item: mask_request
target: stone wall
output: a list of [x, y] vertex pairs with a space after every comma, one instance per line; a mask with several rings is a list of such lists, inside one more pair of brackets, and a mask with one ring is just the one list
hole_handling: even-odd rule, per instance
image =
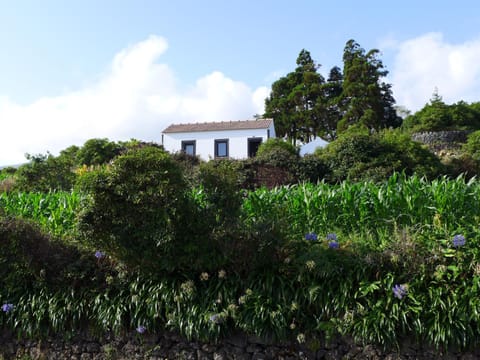
[[308, 340], [302, 344], [296, 342], [272, 343], [253, 337], [241, 334], [234, 335], [217, 343], [206, 343], [189, 341], [173, 333], [166, 333], [160, 334], [127, 334], [121, 337], [109, 336], [100, 339], [89, 336], [79, 336], [69, 340], [63, 340], [51, 338], [39, 341], [25, 340], [18, 340], [6, 334], [0, 337], [0, 359], [4, 360], [17, 359], [72, 359], [76, 360], [143, 359], [159, 360], [170, 359], [201, 360], [247, 360], [270, 359], [286, 360], [303, 359], [323, 359], [327, 360], [344, 359], [438, 359], [480, 359], [480, 349], [473, 352], [465, 353], [450, 352], [443, 354], [431, 349], [421, 349], [417, 346], [405, 343], [400, 351], [385, 351], [370, 345], [366, 346], [360, 346], [347, 339], [339, 339], [328, 343], [320, 339]]

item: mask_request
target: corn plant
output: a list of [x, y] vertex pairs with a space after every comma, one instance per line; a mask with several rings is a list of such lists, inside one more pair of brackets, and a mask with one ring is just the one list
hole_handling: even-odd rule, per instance
[[70, 236], [74, 234], [76, 213], [78, 209], [81, 196], [78, 192], [61, 192], [39, 193], [13, 192], [8, 193], [0, 193], [0, 206], [7, 215], [16, 216], [34, 220], [45, 230], [55, 236]]

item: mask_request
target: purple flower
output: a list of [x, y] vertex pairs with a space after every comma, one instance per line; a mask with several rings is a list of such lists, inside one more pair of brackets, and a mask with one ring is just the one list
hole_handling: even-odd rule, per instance
[[12, 309], [13, 311], [14, 305], [10, 303], [6, 303], [2, 305], [2, 311], [6, 313], [10, 312]]
[[407, 286], [403, 284], [401, 285], [396, 284], [393, 288], [393, 290], [394, 296], [398, 298], [398, 299], [402, 299], [405, 295], [407, 295], [408, 290]]
[[137, 327], [136, 330], [137, 332], [141, 334], [145, 333], [147, 329], [146, 328], [145, 326], [141, 325]]
[[337, 235], [334, 233], [328, 233], [326, 237], [327, 240], [330, 240], [336, 242], [337, 240]]
[[317, 241], [318, 238], [316, 234], [312, 232], [311, 233], [307, 233], [305, 236], [305, 239], [308, 241]]
[[214, 314], [209, 318], [210, 322], [212, 322], [216, 324], [221, 324], [223, 321], [223, 317], [219, 314]]
[[453, 245], [455, 248], [459, 247], [464, 246], [466, 241], [464, 236], [459, 234], [458, 234], [453, 237]]
[[339, 247], [339, 243], [336, 241], [331, 241], [330, 243], [329, 241], [328, 247], [332, 249], [338, 249]]
[[97, 259], [101, 259], [105, 257], [105, 253], [101, 251], [96, 250], [98, 251], [95, 252], [95, 256]]

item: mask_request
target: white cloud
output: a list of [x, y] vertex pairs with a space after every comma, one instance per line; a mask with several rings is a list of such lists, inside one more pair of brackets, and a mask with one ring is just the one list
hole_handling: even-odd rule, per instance
[[446, 103], [452, 103], [462, 100], [469, 102], [480, 100], [480, 51], [480, 39], [476, 39], [459, 44], [451, 44], [445, 41], [441, 33], [429, 33], [419, 37], [398, 43], [396, 47], [397, 52], [390, 79], [393, 85], [394, 95], [399, 105], [404, 105], [409, 109], [415, 111], [420, 109], [428, 102], [436, 87]]
[[0, 98], [0, 165], [25, 162], [24, 153], [55, 153], [73, 144], [81, 145], [85, 140], [95, 137], [106, 137], [112, 140], [126, 140], [132, 138], [150, 141], [160, 141], [162, 130], [172, 122], [177, 123], [204, 121], [238, 120], [252, 118], [253, 114], [263, 113], [263, 99], [269, 94], [264, 87], [252, 91], [245, 83], [230, 79], [220, 72], [214, 72], [199, 79], [185, 91], [178, 91], [177, 81], [171, 68], [167, 65], [156, 62], [169, 46], [164, 38], [152, 35], [149, 38], [125, 49], [115, 55], [110, 68], [98, 81], [85, 88], [59, 96], [39, 99], [28, 105], [22, 106], [5, 97]]

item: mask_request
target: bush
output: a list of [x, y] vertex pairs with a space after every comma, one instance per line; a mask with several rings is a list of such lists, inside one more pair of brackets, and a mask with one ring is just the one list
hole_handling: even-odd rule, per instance
[[480, 130], [478, 130], [468, 135], [467, 142], [464, 144], [462, 149], [464, 153], [470, 157], [474, 160], [480, 162]]
[[30, 191], [47, 192], [53, 190], [63, 190], [67, 191], [71, 190], [76, 180], [76, 176], [73, 170], [75, 165], [70, 158], [61, 156], [56, 157], [48, 153], [45, 155], [27, 155], [28, 163], [19, 167], [15, 174], [15, 186], [18, 190], [25, 191]]
[[95, 266], [93, 254], [82, 253], [73, 247], [52, 240], [49, 236], [42, 232], [37, 225], [29, 221], [8, 217], [0, 217], [0, 278], [2, 282], [0, 293], [4, 291], [12, 296], [20, 296], [28, 289], [47, 285], [53, 288], [75, 288], [94, 285], [99, 283], [91, 280], [98, 279], [94, 272]]
[[85, 174], [80, 178], [79, 188], [88, 194], [79, 218], [79, 229], [85, 242], [93, 249], [101, 249], [118, 258], [131, 267], [147, 270], [172, 269], [183, 265], [174, 257], [183, 250], [182, 245], [176, 242], [177, 220], [181, 215], [182, 209], [188, 209], [185, 195], [186, 187], [180, 168], [165, 151], [154, 147], [145, 147], [133, 149], [115, 159], [110, 166], [105, 166]]
[[285, 141], [279, 138], [270, 138], [265, 142], [260, 145], [258, 151], [256, 155], [256, 159], [258, 162], [276, 167], [289, 168], [297, 161], [299, 157], [298, 153], [298, 149], [294, 147], [291, 143]]
[[303, 157], [299, 159], [296, 168], [296, 177], [298, 181], [309, 182], [316, 183], [321, 180], [328, 176], [330, 171], [325, 161], [317, 156], [312, 154], [308, 154]]
[[359, 133], [345, 134], [322, 149], [318, 149], [316, 153], [327, 165], [329, 169], [326, 179], [332, 182], [337, 182], [345, 180], [358, 181], [366, 180], [381, 181], [386, 179], [395, 172], [405, 172], [408, 176], [415, 173], [429, 178], [433, 178], [439, 175], [443, 169], [439, 159], [429, 151], [410, 139], [408, 135], [402, 133], [397, 130], [389, 130], [371, 135]]
[[95, 138], [87, 140], [84, 144], [76, 153], [76, 160], [79, 165], [99, 165], [107, 163], [120, 154], [124, 147], [121, 145], [109, 140], [105, 138], [101, 139]]

